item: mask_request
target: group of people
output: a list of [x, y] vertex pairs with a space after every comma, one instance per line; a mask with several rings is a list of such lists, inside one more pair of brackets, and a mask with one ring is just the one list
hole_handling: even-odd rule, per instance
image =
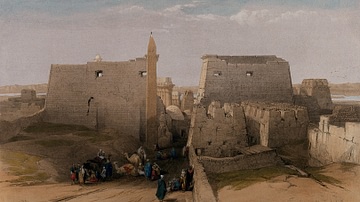
[[[159, 165], [155, 162], [151, 163], [150, 159], [147, 160], [145, 150], [141, 147], [136, 151], [142, 160], [137, 167], [139, 175], [144, 175], [147, 179], [153, 181], [157, 180], [157, 187], [156, 196], [161, 202], [165, 196], [168, 191], [191, 191], [193, 188], [193, 179], [194, 169], [192, 165], [186, 169], [182, 169], [180, 177], [172, 179], [168, 184], [165, 182], [163, 173]], [[84, 182], [94, 182], [105, 181], [112, 178], [113, 169], [112, 164], [110, 160], [111, 155], [108, 155], [108, 158], [105, 158], [105, 153], [101, 148], [94, 159], [91, 159], [81, 165], [77, 164], [78, 165], [73, 164], [70, 169], [72, 184], [78, 183], [81, 185], [86, 183]], [[171, 159], [177, 159], [177, 154], [175, 148], [171, 148], [170, 152], [165, 156], [163, 152], [162, 153], [158, 147], [156, 147], [155, 152], [155, 156], [156, 160]]]
[[158, 180], [157, 186], [156, 197], [162, 202], [165, 197], [166, 193], [169, 191], [180, 191], [178, 190], [187, 191], [192, 191], [194, 183], [193, 179], [194, 171], [194, 167], [190, 165], [188, 169], [182, 169], [181, 175], [180, 178], [175, 178], [170, 181], [169, 180], [168, 189], [166, 183], [164, 180], [164, 175], [160, 175], [160, 177]]
[[147, 179], [153, 181], [159, 179], [161, 174], [161, 169], [159, 165], [155, 162], [152, 164], [148, 158], [144, 166], [140, 165], [139, 168], [139, 173], [143, 173], [146, 178]]
[[169, 189], [172, 191], [180, 191], [178, 190], [187, 191], [192, 191], [194, 183], [193, 178], [194, 173], [194, 169], [193, 166], [188, 166], [190, 167], [186, 169], [182, 169], [181, 174], [179, 178], [174, 178], [170, 181], [169, 182]]
[[72, 165], [70, 169], [70, 177], [72, 181], [72, 185], [77, 183], [81, 185], [85, 184], [87, 182], [93, 183], [96, 182], [110, 180], [112, 177], [113, 169], [111, 161], [110, 162], [111, 155], [108, 155], [108, 158], [105, 158], [105, 153], [101, 148], [94, 159], [91, 159], [81, 165], [78, 163], [77, 165], [73, 164]]

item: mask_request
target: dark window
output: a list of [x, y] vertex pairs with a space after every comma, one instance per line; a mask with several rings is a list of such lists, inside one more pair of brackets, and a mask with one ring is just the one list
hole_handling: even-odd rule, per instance
[[213, 75], [217, 77], [222, 75], [222, 72], [220, 71], [214, 71]]
[[139, 71], [139, 75], [142, 77], [146, 76], [147, 75], [147, 71]]
[[248, 77], [253, 76], [253, 71], [247, 71], [246, 74], [246, 76], [250, 76]]
[[103, 71], [102, 70], [99, 70], [95, 71], [95, 74], [96, 78], [104, 76], [103, 75]]

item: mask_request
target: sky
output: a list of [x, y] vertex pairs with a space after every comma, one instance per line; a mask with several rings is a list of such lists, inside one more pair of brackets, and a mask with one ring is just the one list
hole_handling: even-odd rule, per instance
[[157, 67], [158, 77], [171, 77], [175, 86], [195, 86], [199, 84], [202, 61], [201, 56], [205, 54], [230, 55], [274, 55], [289, 61], [293, 84], [300, 83], [303, 79], [314, 78], [325, 78], [331, 83], [360, 83], [360, 1], [356, 0], [207, 0], [201, 1], [183, 0], [45, 0], [0, 0], [0, 86], [48, 83], [51, 64], [84, 64], [94, 59], [96, 54], [100, 54], [104, 61], [124, 61], [145, 56], [151, 31], [156, 42], [159, 59]]

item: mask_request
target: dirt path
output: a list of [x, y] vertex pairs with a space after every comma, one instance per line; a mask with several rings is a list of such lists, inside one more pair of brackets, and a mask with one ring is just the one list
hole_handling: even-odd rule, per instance
[[[158, 201], [155, 196], [157, 181], [148, 181], [141, 177], [125, 176], [119, 179], [116, 179], [110, 182], [106, 182], [97, 184], [88, 184], [83, 186], [75, 185], [71, 185], [70, 181], [67, 183], [52, 183], [36, 185], [23, 185], [25, 184], [18, 185], [9, 181], [19, 178], [10, 174], [8, 165], [4, 164], [4, 162], [0, 161], [0, 188], [1, 192], [0, 197], [0, 202], [28, 202], [37, 201], [35, 202], [47, 201], [57, 202], [64, 201], [84, 202], [99, 201], [107, 202], [130, 201], [145, 202]], [[167, 194], [166, 201], [192, 201], [192, 192], [174, 192]]]

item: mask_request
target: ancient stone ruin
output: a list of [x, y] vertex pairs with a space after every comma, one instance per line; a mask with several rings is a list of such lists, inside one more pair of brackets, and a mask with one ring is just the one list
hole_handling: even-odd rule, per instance
[[45, 102], [45, 98], [43, 97], [37, 97], [36, 92], [35, 90], [31, 89], [22, 89], [19, 97], [11, 97], [7, 99], [9, 100], [1, 101], [0, 104], [0, 111], [1, 119], [8, 120], [6, 121], [11, 121], [19, 118], [25, 116], [29, 116], [35, 113], [44, 108]]
[[157, 88], [156, 65], [158, 59], [155, 42], [152, 36], [150, 36], [147, 55], [127, 61], [115, 62], [110, 62], [102, 60], [99, 55], [94, 61], [83, 64], [52, 64], [51, 67], [44, 116], [44, 121], [56, 123], [85, 125], [90, 128], [99, 129], [110, 128], [115, 129], [121, 133], [129, 134], [142, 141], [148, 142], [151, 146], [157, 142], [159, 124], [158, 119], [162, 111], [166, 111], [157, 95]]
[[320, 117], [319, 127], [314, 127], [310, 129], [308, 134], [310, 159], [309, 164], [313, 166], [320, 166], [329, 164], [333, 162], [344, 162], [360, 164], [360, 145], [359, 147], [360, 139], [360, 107], [350, 106], [336, 106], [332, 115], [324, 115]]
[[205, 106], [209, 105], [214, 99], [223, 103], [236, 103], [247, 100], [269, 102], [276, 102], [293, 103], [293, 98], [292, 85], [290, 73], [290, 68], [288, 62], [275, 56], [230, 56], [204, 55], [202, 58], [203, 62], [199, 85], [198, 96], [197, 101]]

